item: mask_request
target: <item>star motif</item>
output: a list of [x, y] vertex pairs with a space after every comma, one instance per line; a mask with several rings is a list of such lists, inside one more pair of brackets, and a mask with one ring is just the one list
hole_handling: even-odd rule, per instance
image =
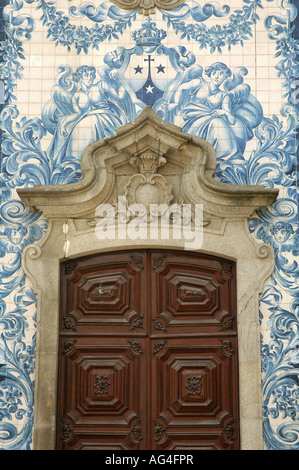
[[147, 88], [146, 86], [146, 92], [148, 93], [152, 93], [153, 95], [153, 91], [154, 87], [153, 88], [150, 84]]
[[138, 65], [138, 66], [134, 68], [135, 70], [135, 74], [140, 73], [142, 73], [143, 68]]
[[160, 66], [157, 66], [158, 73], [162, 72], [163, 73], [165, 74], [165, 70], [164, 72], [165, 66], [161, 66], [163, 65], [161, 63]]

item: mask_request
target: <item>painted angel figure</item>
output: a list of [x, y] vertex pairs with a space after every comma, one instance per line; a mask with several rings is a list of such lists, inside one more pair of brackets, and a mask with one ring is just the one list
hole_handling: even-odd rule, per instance
[[164, 107], [169, 120], [180, 126], [184, 132], [193, 134], [210, 142], [215, 149], [218, 162], [231, 162], [240, 164], [245, 161], [243, 155], [247, 142], [253, 138], [253, 129], [259, 125], [263, 117], [263, 111], [261, 105], [251, 93], [249, 85], [243, 83], [243, 75], [247, 73], [246, 68], [237, 68], [232, 76], [231, 70], [222, 62], [216, 62], [204, 69], [207, 79], [203, 78], [203, 69], [199, 64], [186, 71], [183, 78], [172, 99], [173, 104], [164, 103]]
[[136, 118], [136, 106], [129, 91], [125, 87], [117, 74], [122, 65], [122, 60], [121, 48], [118, 50], [107, 54], [104, 59], [105, 64], [99, 71], [99, 80], [94, 66], [80, 65], [74, 72], [70, 66], [60, 66], [61, 75], [57, 84], [52, 88], [52, 98], [44, 107], [42, 115], [43, 122], [46, 128], [54, 137], [48, 150], [57, 164], [62, 163], [65, 158], [71, 155], [79, 156], [85, 147], [91, 142], [113, 134], [117, 128]]

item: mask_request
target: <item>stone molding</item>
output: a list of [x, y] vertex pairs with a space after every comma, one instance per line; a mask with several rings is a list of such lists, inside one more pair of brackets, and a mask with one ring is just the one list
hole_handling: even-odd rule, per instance
[[176, 8], [184, 2], [184, 0], [110, 0], [120, 8], [126, 10], [131, 10], [139, 8], [139, 12], [147, 16], [155, 13], [155, 8], [159, 8], [165, 10], [170, 10]]
[[[177, 127], [163, 121], [150, 108], [146, 108], [135, 121], [119, 129], [113, 136], [90, 144], [81, 155], [83, 179], [74, 184], [57, 186], [37, 186], [30, 189], [18, 189], [21, 199], [34, 211], [41, 211], [49, 221], [49, 227], [45, 237], [36, 244], [26, 247], [23, 254], [23, 268], [37, 296], [38, 315], [33, 449], [55, 449], [56, 404], [59, 315], [59, 274], [61, 261], [95, 253], [143, 248], [155, 248], [181, 250], [185, 249], [183, 241], [173, 239], [101, 240], [95, 235], [96, 209], [100, 203], [113, 204], [121, 195], [139, 202], [161, 201], [194, 204], [202, 204], [204, 209], [203, 228], [203, 244], [199, 251], [235, 261], [237, 269], [237, 315], [239, 351], [239, 378], [241, 450], [263, 449], [259, 301], [259, 297], [266, 281], [274, 269], [274, 257], [272, 248], [268, 245], [258, 243], [249, 232], [248, 219], [255, 210], [269, 206], [275, 201], [279, 190], [253, 186], [238, 186], [221, 183], [214, 179], [216, 159], [213, 147], [202, 139], [185, 134]], [[148, 185], [154, 186], [154, 191], [149, 191]]]
[[[67, 213], [68, 218], [93, 217], [96, 206], [105, 203], [110, 203], [127, 193], [131, 178], [143, 175], [150, 179], [155, 175], [159, 175], [158, 181], [169, 184], [174, 194], [171, 203], [182, 201], [191, 204], [203, 204], [206, 217], [212, 219], [222, 219], [234, 217], [241, 219], [250, 217], [256, 209], [271, 205], [277, 197], [278, 190], [261, 186], [223, 184], [214, 178], [216, 159], [213, 147], [206, 141], [182, 132], [180, 128], [164, 121], [154, 113], [151, 107], [146, 107], [135, 121], [122, 127], [112, 136], [89, 145], [82, 154], [81, 165], [83, 179], [76, 183], [67, 185], [37, 186], [30, 189], [19, 189], [18, 193], [23, 201], [33, 210], [41, 210], [47, 219], [65, 218]], [[155, 202], [145, 199], [138, 202]]]

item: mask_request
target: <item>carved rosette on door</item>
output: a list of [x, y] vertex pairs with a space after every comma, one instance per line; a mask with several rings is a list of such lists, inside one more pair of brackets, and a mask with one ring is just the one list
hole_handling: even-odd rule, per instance
[[238, 382], [235, 282], [235, 263], [198, 253], [152, 250], [140, 250], [132, 252], [118, 252], [95, 255], [61, 264], [60, 360], [57, 425], [57, 448], [66, 450], [89, 449], [137, 450], [224, 449], [239, 449]]

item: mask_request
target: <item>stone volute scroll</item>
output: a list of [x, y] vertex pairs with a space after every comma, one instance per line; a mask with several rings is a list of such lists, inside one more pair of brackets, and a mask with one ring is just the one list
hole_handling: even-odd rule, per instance
[[139, 8], [139, 12], [147, 16], [151, 14], [155, 13], [155, 8], [167, 10], [174, 9], [176, 8], [184, 2], [184, 0], [110, 0], [120, 8], [126, 10], [131, 10]]

